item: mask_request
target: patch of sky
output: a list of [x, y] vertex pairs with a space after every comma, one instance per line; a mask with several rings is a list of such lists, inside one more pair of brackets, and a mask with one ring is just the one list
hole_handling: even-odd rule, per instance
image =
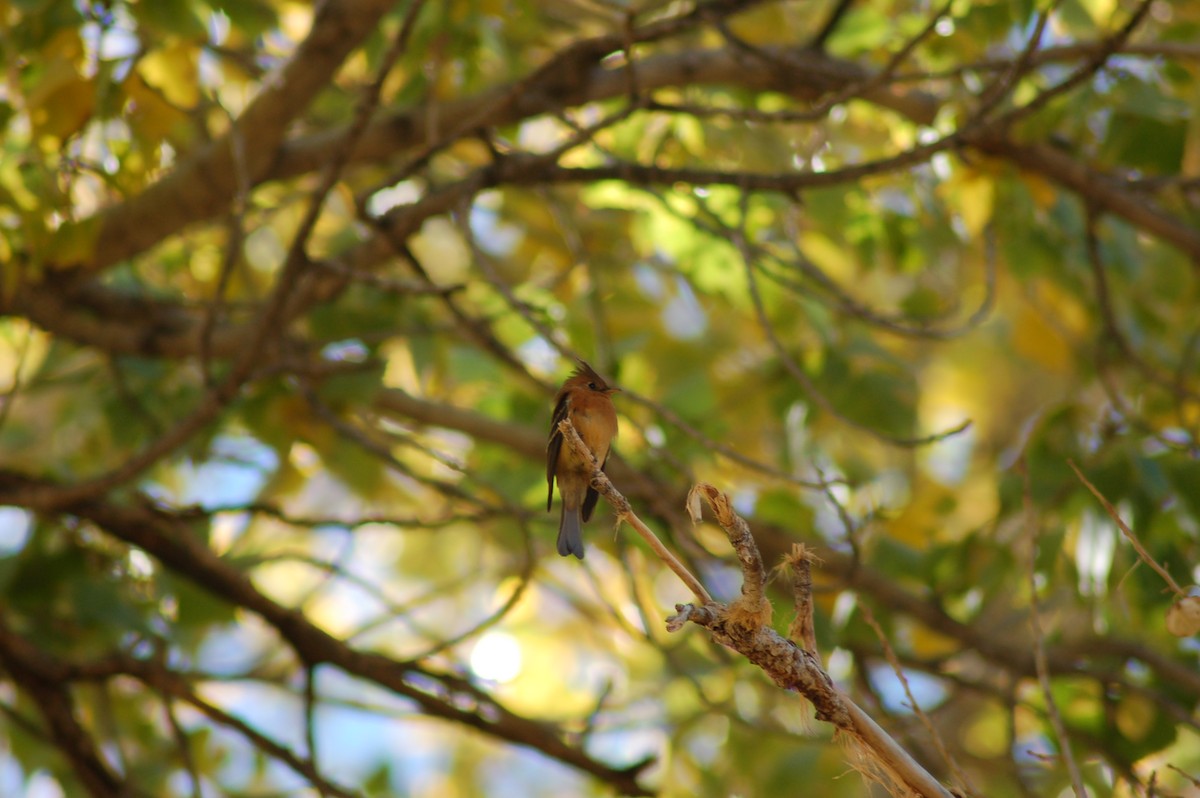
[[414, 203], [420, 198], [420, 189], [416, 182], [409, 180], [405, 180], [373, 193], [367, 201], [367, 209], [369, 214], [374, 217], [382, 216], [390, 210], [398, 206]]
[[675, 279], [675, 293], [668, 301], [662, 311], [663, 323], [668, 333], [678, 339], [685, 340], [695, 339], [703, 335], [707, 329], [707, 317], [695, 294], [688, 283], [681, 276]]
[[[938, 441], [925, 449], [922, 455], [923, 462], [927, 472], [944, 485], [956, 485], [961, 483], [965, 476], [977, 438], [976, 427], [972, 426], [961, 432]], [[962, 417], [955, 411], [947, 410], [938, 414], [934, 427], [940, 429], [952, 423], [958, 423]]]
[[522, 238], [522, 233], [519, 228], [500, 219], [495, 207], [497, 198], [485, 195], [472, 205], [470, 213], [470, 226], [479, 245], [486, 253], [496, 256], [505, 256], [511, 254]]
[[658, 270], [648, 263], [639, 263], [634, 266], [633, 274], [637, 287], [646, 298], [658, 301], [662, 299], [665, 293], [665, 287], [663, 279]]
[[[869, 676], [871, 682], [886, 709], [894, 713], [912, 714], [913, 710], [900, 678], [889, 665], [880, 665], [871, 669]], [[908, 688], [917, 704], [924, 711], [931, 710], [943, 702], [948, 694], [940, 679], [918, 671], [904, 670], [904, 677], [908, 684]]]
[[206, 509], [240, 505], [251, 502], [261, 489], [268, 477], [278, 465], [278, 458], [273, 450], [255, 439], [244, 436], [220, 436], [213, 442], [211, 458], [200, 464], [185, 463], [175, 467], [179, 478], [178, 485], [173, 489], [161, 484], [150, 483], [145, 486], [148, 493], [174, 503], [199, 506]]
[[543, 338], [535, 337], [527, 340], [517, 347], [516, 353], [519, 359], [532, 370], [543, 373], [551, 373], [557, 370], [560, 358], [558, 350]]
[[28, 540], [32, 527], [32, 518], [28, 511], [14, 507], [0, 507], [0, 557], [12, 555], [21, 550]]
[[358, 339], [349, 339], [330, 343], [323, 348], [321, 353], [323, 358], [330, 361], [360, 363], [366, 360], [368, 353], [367, 347]]
[[1102, 597], [1107, 593], [1107, 584], [1114, 558], [1117, 539], [1117, 530], [1115, 525], [1106, 518], [1092, 512], [1084, 512], [1076, 540], [1075, 555], [1079, 586], [1082, 595]]

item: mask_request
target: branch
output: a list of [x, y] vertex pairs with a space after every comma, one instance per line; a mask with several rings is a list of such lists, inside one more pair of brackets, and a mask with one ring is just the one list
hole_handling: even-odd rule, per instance
[[[638, 782], [639, 774], [650, 764], [649, 760], [618, 769], [592, 757], [585, 749], [567, 742], [564, 735], [552, 725], [517, 714], [466, 678], [416, 662], [400, 662], [381, 654], [356, 648], [313, 624], [303, 613], [279, 603], [262, 593], [246, 574], [213, 552], [191, 528], [195, 516], [172, 512], [153, 505], [147, 497], [136, 495], [119, 505], [102, 499], [82, 500], [60, 510], [92, 522], [114, 538], [140, 548], [172, 572], [229, 603], [257, 615], [279, 635], [300, 661], [313, 665], [326, 663], [348, 674], [369, 681], [413, 702], [427, 715], [456, 723], [505, 743], [525, 746], [591, 775], [627, 795], [650, 795]], [[0, 471], [0, 494], [18, 494], [27, 489], [55, 491], [56, 485]]]
[[393, 0], [333, 0], [318, 5], [309, 35], [277, 76], [264, 82], [262, 91], [234, 124], [233, 129], [185, 161], [168, 176], [123, 203], [104, 210], [97, 216], [78, 223], [98, 229], [96, 244], [89, 262], [48, 264], [52, 267], [76, 267], [95, 273], [144, 251], [188, 225], [223, 212], [237, 194], [237, 170], [234, 160], [233, 138], [240, 135], [245, 167], [251, 186], [264, 181], [275, 161], [278, 148], [291, 121], [305, 111], [313, 97], [325, 87], [346, 56], [377, 28], [380, 18], [394, 6]]
[[[953, 617], [933, 599], [902, 588], [875, 569], [845, 552], [823, 547], [821, 554], [825, 572], [843, 587], [870, 595], [880, 604], [909, 617], [926, 628], [956, 641], [962, 648], [977, 651], [985, 660], [1017, 677], [1035, 677], [1036, 667], [1030, 650]], [[528, 459], [545, 458], [545, 432], [492, 419], [476, 412], [410, 395], [392, 388], [377, 395], [374, 405], [385, 414], [412, 422], [462, 431], [474, 439], [504, 446]], [[1159, 677], [1188, 691], [1190, 695], [1200, 696], [1200, 675], [1187, 665], [1132, 640], [1095, 635], [1070, 645], [1051, 645], [1046, 652], [1052, 674], [1080, 674], [1080, 662], [1109, 655], [1118, 660], [1135, 659], [1144, 664]], [[657, 507], [684, 504], [685, 496], [666, 484], [638, 472], [616, 456], [607, 465], [614, 479], [624, 486], [629, 496]], [[786, 531], [769, 523], [758, 524], [760, 546], [770, 560], [786, 559], [795, 540]], [[679, 420], [672, 415], [659, 416], [673, 425]], [[748, 467], [764, 469], [751, 460]]]
[[[291, 178], [317, 170], [337, 156], [346, 129], [335, 128], [285, 144], [282, 139], [290, 122], [303, 112], [352, 50], [377, 28], [380, 18], [396, 4], [391, 0], [338, 0], [320, 5], [308, 38], [235, 123], [235, 129], [187, 158], [171, 173], [144, 192], [78, 223], [79, 228], [96, 230], [96, 247], [85, 262], [51, 263], [52, 268], [76, 267], [91, 274], [142, 253], [189, 225], [224, 214], [238, 193], [232, 136], [242, 136], [245, 170], [252, 188], [268, 181]], [[390, 158], [405, 150], [437, 148], [444, 137], [433, 138], [424, 120], [438, 118], [440, 131], [469, 130], [514, 124], [547, 111], [627, 95], [629, 83], [627, 68], [610, 69], [601, 63], [606, 55], [680, 34], [741, 10], [754, 3], [699, 3], [685, 13], [626, 30], [572, 42], [524, 78], [472, 97], [440, 105], [411, 108], [377, 119], [349, 157], [358, 164]], [[640, 90], [699, 84], [740, 86], [754, 90], [774, 90], [807, 100], [865, 78], [871, 73], [856, 64], [801, 50], [793, 56], [807, 67], [783, 75], [729, 48], [638, 59], [637, 71]], [[931, 123], [940, 102], [919, 91], [882, 87], [866, 93], [866, 99], [894, 109], [921, 124]]]
[[620, 521], [628, 522], [646, 542], [660, 559], [673, 571], [703, 605], [712, 604], [713, 600], [701, 583], [661, 542], [657, 537], [634, 513], [627, 499], [619, 492], [601, 469], [601, 465], [577, 433], [570, 420], [566, 417], [557, 427], [575, 454], [592, 462], [593, 470], [591, 485], [612, 505]]
[[1041, 176], [1078, 195], [1099, 210], [1106, 211], [1122, 218], [1134, 226], [1161, 239], [1179, 250], [1191, 259], [1194, 265], [1200, 268], [1200, 232], [1196, 227], [1167, 212], [1141, 192], [1132, 189], [1129, 180], [1097, 169], [1052, 146], [1044, 144], [1023, 145], [1003, 136], [989, 134], [969, 137], [969, 144], [983, 153], [1008, 160], [1029, 173]]
[[1038, 683], [1046, 706], [1046, 714], [1058, 748], [1059, 757], [1067, 771], [1076, 798], [1089, 798], [1064, 721], [1053, 692], [1046, 656], [1045, 636], [1041, 621], [1041, 613], [1037, 580], [1038, 542], [1038, 526], [1033, 503], [1030, 473], [1026, 460], [1023, 455], [1015, 465], [1022, 481], [1022, 503], [1024, 520], [1029, 538], [1028, 567], [1027, 566], [1030, 608], [1029, 624], [1033, 638], [1034, 657]]
[[1182, 598], [1187, 594], [1172, 577], [1168, 571], [1153, 559], [1134, 533], [1120, 516], [1116, 509], [1092, 483], [1087, 479], [1076, 465], [1073, 460], [1068, 459], [1067, 463], [1080, 481], [1096, 498], [1109, 516], [1119, 528], [1134, 548], [1140, 559], [1162, 577], [1172, 591], [1177, 597]]
[[52, 671], [47, 669], [38, 651], [30, 646], [14, 644], [15, 638], [9, 633], [6, 625], [0, 621], [0, 664], [16, 685], [32, 699], [49, 730], [49, 735], [60, 753], [66, 758], [83, 788], [95, 798], [118, 798], [127, 794], [128, 788], [103, 759], [91, 735], [78, 719], [70, 693], [64, 685], [54, 679]]
[[701, 603], [676, 605], [677, 614], [668, 619], [668, 631], [678, 631], [689, 621], [708, 628], [717, 642], [739, 653], [764, 670], [781, 687], [801, 693], [815, 705], [817, 718], [831, 722], [863, 751], [867, 775], [886, 784], [902, 785], [906, 789], [931, 798], [952, 798], [951, 794], [862, 710], [836, 688], [815, 654], [776, 633], [769, 625], [772, 609], [765, 595], [766, 572], [747, 523], [734, 512], [729, 498], [710, 485], [698, 484], [689, 495], [688, 505], [694, 520], [699, 517], [699, 501], [704, 498], [718, 518], [742, 564], [744, 578], [741, 597], [729, 606], [713, 601], [705, 588], [634, 514], [628, 502], [612, 484], [567, 418], [557, 427], [577, 455], [591, 458], [593, 464], [592, 485], [613, 507], [620, 520], [629, 522], [670, 569], [675, 572]]
[[678, 614], [668, 619], [668, 631], [677, 631], [688, 621], [709, 629], [714, 640], [744, 656], [765, 671], [779, 687], [798, 692], [814, 704], [817, 718], [831, 723], [853, 743], [861, 755], [864, 775], [879, 781], [896, 794], [914, 793], [931, 798], [952, 798], [952, 794], [944, 787], [860, 708], [836, 687], [816, 656], [793, 641], [784, 638], [768, 625], [770, 608], [763, 592], [765, 576], [761, 557], [745, 521], [734, 512], [729, 498], [712, 486], [703, 483], [692, 489], [693, 509], [697, 511], [700, 497], [709, 504], [742, 562], [743, 578], [742, 597], [729, 606], [714, 603], [705, 606], [677, 605]]
[[1134, 532], [1124, 521], [1114, 507], [1082, 473], [1071, 459], [1068, 464], [1082, 483], [1094, 495], [1134, 548], [1140, 559], [1155, 571], [1167, 584], [1169, 588], [1175, 595], [1175, 600], [1167, 611], [1165, 620], [1168, 631], [1178, 637], [1189, 637], [1200, 632], [1200, 596], [1189, 594], [1173, 579], [1170, 573], [1151, 556]]

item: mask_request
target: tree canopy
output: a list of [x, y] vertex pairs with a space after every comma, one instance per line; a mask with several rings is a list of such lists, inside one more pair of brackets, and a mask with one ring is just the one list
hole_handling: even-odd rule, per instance
[[[1159, 0], [559, 0], [325, 0], [0, 0], [0, 607], [0, 793], [44, 796], [865, 795], [883, 775], [839, 719], [844, 698], [947, 790], [970, 796], [1183, 795], [1200, 783], [1200, 598], [1190, 597], [1200, 546], [1200, 5]], [[554, 554], [558, 509], [544, 512], [552, 397], [579, 358], [616, 386], [620, 431], [607, 470], [612, 486], [703, 586], [698, 598], [601, 499], [580, 561]], [[746, 629], [841, 690], [828, 706], [742, 646]], [[719, 511], [694, 524], [685, 504], [696, 483]]]

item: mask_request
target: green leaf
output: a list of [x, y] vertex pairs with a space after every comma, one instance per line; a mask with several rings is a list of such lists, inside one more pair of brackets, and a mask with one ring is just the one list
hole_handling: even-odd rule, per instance
[[165, 571], [159, 577], [160, 591], [163, 597], [171, 597], [176, 608], [173, 626], [175, 635], [184, 635], [184, 640], [199, 640], [210, 632], [213, 627], [233, 622], [236, 615], [236, 607], [211, 592], [198, 586], [190, 579]]
[[1182, 161], [1189, 122], [1181, 120], [1173, 121], [1126, 113], [1115, 113], [1111, 119], [1101, 153], [1110, 164], [1122, 164], [1125, 168], [1144, 169], [1154, 174], [1177, 175], [1182, 166]]
[[199, 15], [195, 3], [190, 0], [155, 0], [151, 2], [139, 2], [130, 6], [130, 10], [139, 25], [161, 37], [177, 37], [187, 40], [204, 41], [207, 37], [207, 30], [204, 22]]
[[874, 51], [887, 42], [893, 34], [893, 19], [879, 8], [871, 5], [861, 5], [854, 7], [841, 19], [827, 43], [827, 48], [831, 54], [843, 57], [849, 57], [867, 51]]
[[249, 37], [255, 37], [264, 33], [277, 24], [278, 20], [277, 10], [264, 0], [208, 0], [208, 5], [223, 12], [234, 26]]

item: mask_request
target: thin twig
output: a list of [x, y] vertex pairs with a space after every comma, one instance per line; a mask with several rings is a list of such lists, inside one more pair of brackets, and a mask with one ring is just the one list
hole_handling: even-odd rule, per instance
[[733, 242], [739, 253], [743, 263], [747, 288], [759, 327], [776, 355], [780, 363], [805, 394], [811, 404], [850, 427], [863, 432], [880, 441], [897, 447], [915, 448], [939, 442], [965, 431], [973, 422], [968, 418], [956, 426], [940, 432], [916, 437], [896, 436], [854, 419], [844, 413], [822, 392], [785, 346], [768, 314], [759, 286], [753, 255], [749, 248], [745, 231], [746, 215], [743, 208], [740, 226], [731, 230]]
[[1096, 497], [1112, 520], [1116, 523], [1142, 560], [1160, 575], [1177, 597], [1182, 598], [1187, 595], [1166, 569], [1160, 565], [1153, 559], [1135, 534], [1122, 519], [1114, 507], [1082, 473], [1073, 460], [1068, 459], [1067, 463], [1085, 487]]
[[577, 455], [591, 461], [593, 465], [592, 486], [616, 509], [618, 520], [628, 523], [641, 536], [654, 552], [680, 579], [704, 606], [713, 603], [712, 597], [699, 581], [658, 538], [633, 511], [629, 502], [616, 488], [601, 469], [599, 463], [580, 437], [568, 418], [560, 422], [558, 428], [567, 443]]
[[668, 631], [676, 631], [689, 621], [708, 628], [716, 641], [736, 651], [761, 668], [780, 687], [798, 692], [814, 704], [817, 719], [829, 722], [845, 733], [861, 752], [860, 771], [867, 777], [894, 788], [897, 794], [927, 796], [931, 798], [951, 798], [951, 793], [854, 702], [837, 688], [814, 654], [778, 634], [769, 624], [770, 606], [762, 592], [764, 577], [761, 556], [745, 521], [733, 511], [730, 499], [711, 485], [700, 483], [689, 494], [689, 509], [693, 518], [698, 517], [700, 498], [708, 503], [742, 562], [744, 583], [741, 598], [728, 607], [718, 604], [701, 607], [677, 605], [678, 614], [668, 619]]
[[1023, 455], [1016, 465], [1022, 479], [1022, 498], [1028, 536], [1029, 556], [1028, 572], [1030, 596], [1030, 611], [1029, 624], [1034, 640], [1034, 659], [1036, 673], [1046, 706], [1047, 715], [1059, 747], [1059, 754], [1068, 772], [1075, 795], [1079, 798], [1088, 798], [1088, 794], [1073, 754], [1070, 740], [1053, 694], [1046, 652], [1044, 633], [1041, 625], [1036, 570], [1038, 539], [1036, 516], [1033, 506], [1031, 482], [1027, 463]]
[[912, 692], [907, 676], [896, 653], [867, 603], [860, 602], [858, 608], [867, 624], [871, 627], [893, 672], [902, 685], [909, 706], [924, 728], [938, 753], [949, 768], [955, 779], [967, 794], [977, 794], [967, 777], [948, 748], [931, 719], [921, 706]]
[[812, 577], [812, 564], [816, 557], [812, 550], [801, 543], [793, 544], [792, 550], [780, 567], [791, 571], [794, 606], [794, 618], [788, 630], [788, 637], [808, 652], [819, 658], [815, 631], [814, 608], [812, 597], [813, 584]]

